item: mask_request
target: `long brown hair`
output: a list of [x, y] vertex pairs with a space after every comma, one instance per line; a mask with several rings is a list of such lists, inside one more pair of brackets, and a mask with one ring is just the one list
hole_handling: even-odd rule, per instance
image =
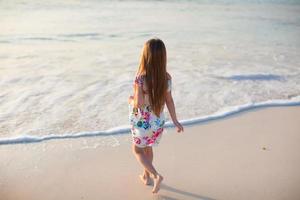
[[166, 68], [167, 58], [166, 49], [163, 41], [157, 38], [154, 38], [147, 41], [144, 45], [141, 56], [140, 63], [137, 75], [145, 75], [145, 81], [147, 85], [149, 96], [149, 102], [152, 109], [157, 116], [159, 117], [165, 103], [165, 96], [167, 88], [167, 75]]

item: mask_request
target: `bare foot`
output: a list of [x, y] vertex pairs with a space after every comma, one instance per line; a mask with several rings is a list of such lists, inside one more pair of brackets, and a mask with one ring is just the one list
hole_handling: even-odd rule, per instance
[[157, 193], [159, 191], [161, 182], [163, 181], [163, 177], [159, 174], [158, 173], [156, 178], [154, 178], [154, 184], [153, 188], [152, 193]]
[[143, 175], [139, 175], [140, 178], [142, 182], [146, 185], [150, 185], [151, 184], [150, 177], [148, 176]]

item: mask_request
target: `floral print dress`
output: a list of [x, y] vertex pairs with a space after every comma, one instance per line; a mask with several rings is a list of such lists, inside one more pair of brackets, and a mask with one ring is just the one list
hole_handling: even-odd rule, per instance
[[[133, 105], [129, 104], [129, 117], [133, 142], [136, 146], [143, 148], [149, 146], [154, 146], [158, 145], [162, 135], [164, 129], [163, 127], [165, 122], [165, 118], [163, 110], [159, 117], [155, 115], [151, 108], [152, 107], [148, 104], [145, 105], [141, 108], [134, 108]], [[137, 76], [135, 79], [135, 84], [137, 84], [141, 86], [143, 86], [144, 82], [144, 76]], [[171, 91], [171, 80], [168, 80], [168, 91]], [[145, 98], [147, 97], [145, 94]]]

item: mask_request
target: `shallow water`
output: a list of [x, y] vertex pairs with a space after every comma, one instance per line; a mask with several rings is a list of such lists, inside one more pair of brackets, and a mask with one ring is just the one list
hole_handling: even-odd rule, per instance
[[44, 2], [32, 0], [30, 1], [0, 1], [0, 127], [0, 138], [9, 138], [27, 134], [35, 136], [45, 136], [51, 134], [73, 134], [81, 132], [102, 131], [121, 126], [128, 125], [128, 115], [127, 98], [132, 92], [132, 83], [138, 64], [140, 52], [143, 44], [147, 39], [156, 36], [164, 40], [168, 53], [168, 70], [173, 78], [173, 94], [179, 119], [189, 119], [209, 116], [241, 106], [274, 100], [280, 100], [287, 103], [300, 99], [300, 1], [244, 1], [179, 1], [58, 1]]

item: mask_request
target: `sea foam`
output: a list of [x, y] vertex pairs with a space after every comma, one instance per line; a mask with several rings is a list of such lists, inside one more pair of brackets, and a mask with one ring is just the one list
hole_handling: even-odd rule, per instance
[[[194, 125], [199, 124], [199, 125], [213, 121], [223, 119], [244, 112], [261, 108], [274, 107], [296, 106], [300, 106], [300, 95], [289, 100], [271, 100], [263, 102], [257, 103], [251, 103], [243, 105], [232, 107], [227, 108], [220, 111], [211, 115], [200, 117], [193, 118], [189, 119], [180, 120], [180, 123], [184, 126]], [[127, 126], [121, 126], [102, 131], [81, 132], [77, 133], [55, 134], [44, 135], [40, 136], [32, 135], [21, 135], [16, 137], [2, 138], [0, 140], [0, 145], [16, 144], [23, 143], [33, 143], [59, 139], [72, 139], [86, 137], [93, 137], [97, 136], [100, 137], [111, 136], [115, 136], [123, 134], [130, 134], [130, 129], [129, 125]], [[169, 121], [165, 123], [165, 128], [173, 128], [174, 124]]]

